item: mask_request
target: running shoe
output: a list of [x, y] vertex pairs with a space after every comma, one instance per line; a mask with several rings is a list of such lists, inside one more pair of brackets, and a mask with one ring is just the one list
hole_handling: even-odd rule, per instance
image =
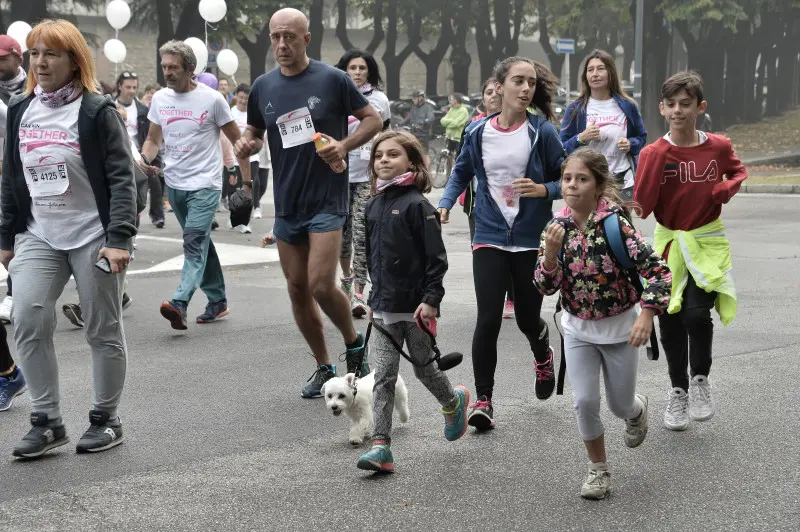
[[366, 316], [368, 307], [367, 306], [363, 293], [359, 293], [355, 292], [352, 297], [352, 316], [358, 318], [362, 318]]
[[256, 219], [261, 219], [263, 218], [263, 214], [261, 209], [257, 207], [253, 209], [253, 218]]
[[306, 385], [301, 389], [301, 396], [304, 398], [317, 398], [322, 397], [321, 389], [325, 382], [336, 376], [336, 369], [335, 365], [327, 366], [322, 366], [321, 364], [308, 380]]
[[157, 228], [159, 229], [163, 229], [165, 225], [165, 220], [162, 218], [161, 218], [153, 221], [153, 225]]
[[373, 444], [371, 450], [362, 455], [358, 460], [357, 467], [362, 470], [373, 471], [385, 473], [394, 473], [394, 466], [393, 457], [389, 445], [385, 444]]
[[643, 406], [640, 415], [634, 419], [625, 419], [625, 430], [624, 441], [626, 446], [630, 448], [634, 448], [640, 445], [644, 440], [648, 431], [648, 396], [636, 393], [636, 398], [641, 401]]
[[247, 225], [239, 225], [237, 227], [240, 233], [245, 234], [250, 234], [252, 233], [252, 229]]
[[122, 426], [118, 417], [112, 420], [107, 412], [92, 410], [89, 417], [90, 422], [90, 426], [80, 439], [76, 447], [77, 453], [100, 452], [110, 449], [124, 442]]
[[479, 431], [483, 431], [493, 429], [495, 426], [495, 422], [493, 418], [493, 407], [491, 399], [484, 395], [479, 397], [477, 401], [471, 404], [469, 408], [468, 424], [474, 427]]
[[535, 384], [535, 393], [538, 399], [545, 400], [551, 396], [554, 390], [556, 382], [554, 370], [553, 357], [553, 350], [550, 346], [548, 349], [548, 359], [543, 362], [535, 362], [536, 381]]
[[214, 303], [210, 302], [207, 305], [204, 313], [196, 317], [196, 322], [199, 324], [212, 323], [226, 316], [231, 312], [227, 304], [227, 299], [222, 300]]
[[30, 420], [32, 427], [30, 431], [26, 434], [18, 445], [14, 447], [12, 454], [16, 457], [21, 458], [38, 458], [48, 451], [63, 445], [69, 442], [65, 428], [60, 418], [49, 420], [47, 414], [34, 412], [30, 416]]
[[215, 218], [212, 220], [211, 229], [213, 231], [219, 228], [219, 224]]
[[458, 399], [456, 406], [451, 410], [441, 408], [441, 412], [445, 417], [445, 426], [444, 430], [445, 438], [449, 441], [454, 441], [462, 437], [467, 429], [467, 410], [469, 403], [470, 395], [468, 390], [463, 386], [457, 386], [454, 391]]
[[26, 383], [21, 370], [17, 367], [16, 375], [13, 379], [8, 376], [0, 376], [0, 411], [6, 411], [10, 409], [13, 403], [14, 398], [24, 393], [26, 389]]
[[173, 212], [173, 210], [169, 202], [170, 201], [165, 200], [164, 203], [164, 208], [165, 212]]
[[503, 315], [503, 319], [512, 319], [515, 317], [514, 302], [506, 299]]
[[359, 347], [352, 348], [348, 348], [344, 354], [347, 367], [347, 373], [355, 373], [356, 369], [361, 365], [361, 376], [366, 376], [371, 371], [368, 362], [368, 347], [365, 342], [365, 339], [362, 333], [358, 332], [357, 335], [357, 339], [359, 343]]
[[675, 387], [671, 389], [668, 395], [668, 403], [664, 415], [664, 424], [667, 429], [675, 431], [682, 431], [687, 429], [689, 422], [689, 416], [688, 412], [689, 406], [689, 398], [687, 392], [680, 388]]
[[79, 328], [83, 328], [85, 324], [82, 315], [80, 305], [76, 304], [69, 303], [62, 306], [62, 312], [67, 318], [74, 326]]
[[127, 293], [123, 293], [122, 299], [121, 304], [122, 302], [122, 309], [125, 310], [129, 308], [132, 304], [132, 300], [128, 295]]
[[712, 419], [715, 413], [715, 406], [712, 395], [712, 387], [708, 377], [701, 375], [696, 375], [691, 379], [689, 389], [689, 416], [692, 420], [699, 421], [706, 421]]
[[13, 300], [11, 296], [6, 296], [0, 304], [0, 322], [5, 323], [11, 323], [11, 315], [13, 307]]
[[187, 304], [176, 300], [172, 300], [170, 301], [164, 301], [160, 307], [160, 312], [163, 317], [170, 321], [172, 328], [176, 330], [185, 330], [188, 328], [187, 319]]
[[593, 500], [602, 500], [611, 492], [611, 478], [610, 473], [605, 463], [591, 463], [589, 466], [588, 475], [581, 488], [581, 497]]

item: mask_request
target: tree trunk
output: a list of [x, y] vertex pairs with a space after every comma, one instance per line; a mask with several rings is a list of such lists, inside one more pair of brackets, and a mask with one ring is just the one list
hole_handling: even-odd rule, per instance
[[321, 60], [321, 51], [324, 33], [324, 0], [312, 0], [309, 11], [309, 30], [311, 34], [311, 41], [307, 49], [308, 56], [313, 59]]
[[752, 38], [751, 21], [738, 21], [737, 30], [730, 45], [726, 51], [726, 58], [724, 98], [724, 105], [722, 111], [725, 123], [731, 125], [745, 122], [747, 118], [748, 98], [748, 93], [752, 94], [755, 80], [755, 64], [752, 60], [753, 52], [749, 50], [748, 43]]
[[[497, 61], [518, 54], [518, 43], [525, 4], [525, 0], [493, 0], [493, 9], [491, 14], [489, 8], [489, 0], [478, 0], [478, 13], [476, 23], [476, 39], [478, 47], [482, 80], [490, 77]], [[492, 22], [494, 22], [494, 34], [492, 28]]]
[[704, 97], [709, 102], [708, 109], [709, 114], [714, 118], [714, 126], [719, 130], [725, 129], [724, 78], [724, 62], [726, 45], [730, 38], [731, 32], [724, 27], [720, 21], [703, 22], [696, 38], [691, 31], [686, 21], [677, 21], [674, 25], [679, 32], [686, 46], [688, 53], [688, 67], [699, 72], [703, 78], [704, 84]]
[[468, 0], [458, 6], [454, 21], [455, 29], [450, 56], [450, 61], [453, 74], [453, 82], [454, 92], [459, 92], [463, 94], [468, 94], [469, 88], [469, 70], [471, 63], [471, 55], [467, 52], [466, 40], [471, 24], [471, 2]]
[[387, 96], [390, 100], [397, 100], [400, 96], [400, 73], [402, 66], [419, 42], [415, 40], [420, 32], [409, 31], [409, 41], [405, 47], [397, 54], [398, 18], [398, 0], [387, 0], [387, 8], [386, 12], [387, 28], [386, 41], [384, 53], [382, 57], [386, 71], [387, 86], [386, 90]]
[[266, 60], [271, 46], [271, 42], [269, 36], [269, 26], [266, 22], [256, 36], [255, 43], [246, 38], [238, 38], [237, 41], [248, 56], [250, 67], [250, 83], [252, 84], [256, 78], [266, 71]]
[[644, 34], [642, 70], [642, 112], [649, 139], [656, 139], [666, 131], [664, 122], [659, 112], [660, 88], [666, 76], [666, 61], [671, 35], [664, 27], [664, 19], [659, 9], [663, 0], [644, 0]]
[[542, 48], [548, 57], [551, 71], [558, 77], [561, 78], [565, 58], [564, 54], [559, 53], [554, 50], [550, 42], [549, 27], [547, 17], [547, 0], [538, 0], [537, 10], [538, 8], [539, 32], [539, 42]]
[[783, 31], [781, 36], [778, 41], [777, 55], [778, 57], [777, 88], [776, 95], [778, 112], [782, 113], [790, 109], [793, 102], [793, 84], [795, 80], [795, 62], [798, 51], [798, 47], [797, 43], [800, 38], [800, 31], [796, 30], [797, 25], [796, 21], [787, 13], [783, 16]]
[[[426, 53], [422, 51], [419, 45], [414, 46], [414, 52], [426, 66], [426, 90], [427, 94], [438, 94], [438, 70], [453, 40], [453, 33], [449, 14], [451, 6], [449, 2], [445, 2], [441, 8], [440, 19], [442, 28], [437, 43], [433, 49]], [[416, 35], [415, 40], [421, 43], [421, 35]], [[421, 27], [417, 26], [414, 31], [421, 32]], [[411, 32], [409, 34], [411, 38]]]
[[347, 8], [348, 0], [337, 0], [337, 11], [338, 17], [335, 32], [336, 37], [340, 42], [344, 50], [347, 51], [354, 49], [355, 47], [351, 41], [349, 40], [347, 28]]
[[380, 44], [381, 44], [385, 37], [383, 26], [384, 0], [374, 0], [373, 5], [373, 35], [365, 50], [370, 54], [374, 54]]

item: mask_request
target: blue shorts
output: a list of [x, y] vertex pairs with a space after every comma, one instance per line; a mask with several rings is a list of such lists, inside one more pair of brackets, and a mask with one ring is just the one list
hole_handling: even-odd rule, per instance
[[292, 245], [308, 242], [308, 233], [323, 233], [342, 229], [348, 216], [335, 214], [322, 213], [306, 217], [292, 216], [276, 217], [274, 222], [273, 231], [273, 235], [278, 239]]

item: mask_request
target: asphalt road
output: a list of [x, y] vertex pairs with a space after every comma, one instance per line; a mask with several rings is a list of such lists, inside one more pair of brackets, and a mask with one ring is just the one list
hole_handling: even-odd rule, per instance
[[[214, 237], [231, 255], [225, 272], [232, 315], [221, 322], [174, 333], [158, 313], [158, 304], [176, 288], [180, 273], [168, 265], [182, 252], [174, 217], [162, 231], [145, 224], [129, 282], [134, 304], [124, 316], [129, 352], [128, 378], [121, 411], [127, 442], [97, 456], [76, 455], [71, 444], [35, 463], [12, 461], [11, 448], [27, 429], [28, 397], [19, 398], [12, 410], [0, 414], [0, 532], [95, 530], [426, 530], [797, 530], [800, 526], [800, 402], [796, 384], [800, 379], [800, 320], [796, 309], [800, 291], [800, 201], [796, 196], [739, 195], [723, 214], [732, 243], [740, 306], [737, 321], [728, 329], [717, 328], [713, 374], [718, 412], [712, 422], [692, 424], [686, 433], [668, 432], [660, 425], [669, 385], [665, 362], [641, 360], [639, 389], [650, 396], [650, 432], [644, 444], [633, 450], [623, 447], [623, 424], [604, 410], [614, 493], [606, 501], [590, 502], [578, 497], [587, 462], [577, 431], [568, 393], [541, 403], [533, 395], [532, 354], [513, 321], [503, 322], [495, 401], [498, 429], [484, 436], [470, 432], [454, 444], [443, 440], [443, 421], [434, 400], [414, 378], [408, 363], [400, 366], [410, 390], [411, 422], [395, 428], [393, 449], [398, 472], [391, 476], [371, 476], [354, 467], [361, 451], [348, 445], [346, 420], [328, 415], [321, 400], [302, 400], [298, 391], [315, 368], [293, 322], [283, 278], [272, 251], [248, 252], [272, 224], [269, 218], [254, 222], [253, 236], [218, 230]], [[466, 217], [455, 211], [445, 233], [451, 263], [439, 331], [442, 349], [469, 353], [475, 313]], [[74, 444], [86, 426], [91, 394], [90, 360], [83, 333], [61, 319], [55, 340], [59, 352], [63, 417]], [[453, 382], [473, 387], [471, 362], [468, 358], [449, 374]], [[338, 354], [344, 346], [328, 321], [326, 332], [331, 353]], [[199, 292], [190, 306], [190, 317], [200, 313], [206, 301]], [[652, 234], [652, 220], [640, 223], [644, 234]], [[76, 299], [72, 283], [65, 292], [64, 301]], [[545, 304], [549, 320], [554, 301]]]

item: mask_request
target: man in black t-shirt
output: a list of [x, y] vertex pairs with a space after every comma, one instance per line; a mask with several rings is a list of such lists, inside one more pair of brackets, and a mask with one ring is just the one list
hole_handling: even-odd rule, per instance
[[[336, 373], [326, 349], [321, 318], [317, 303], [341, 332], [346, 345], [347, 371], [353, 373], [359, 366], [367, 373], [365, 338], [354, 329], [348, 300], [336, 283], [340, 244], [348, 206], [348, 173], [335, 173], [328, 164], [348, 159], [346, 154], [368, 142], [380, 131], [382, 124], [377, 112], [361, 94], [345, 72], [309, 58], [305, 52], [311, 37], [306, 16], [296, 9], [286, 8], [275, 12], [270, 21], [270, 39], [279, 67], [255, 79], [248, 101], [247, 131], [236, 145], [237, 156], [246, 157], [260, 151], [265, 132], [274, 168], [273, 186], [275, 210], [274, 235], [277, 241], [281, 264], [287, 280], [295, 320], [318, 362], [318, 369], [301, 392], [302, 397], [321, 397], [321, 386]], [[317, 131], [330, 143], [318, 152], [311, 138]], [[348, 115], [353, 115], [361, 121], [359, 127], [347, 138]]]

